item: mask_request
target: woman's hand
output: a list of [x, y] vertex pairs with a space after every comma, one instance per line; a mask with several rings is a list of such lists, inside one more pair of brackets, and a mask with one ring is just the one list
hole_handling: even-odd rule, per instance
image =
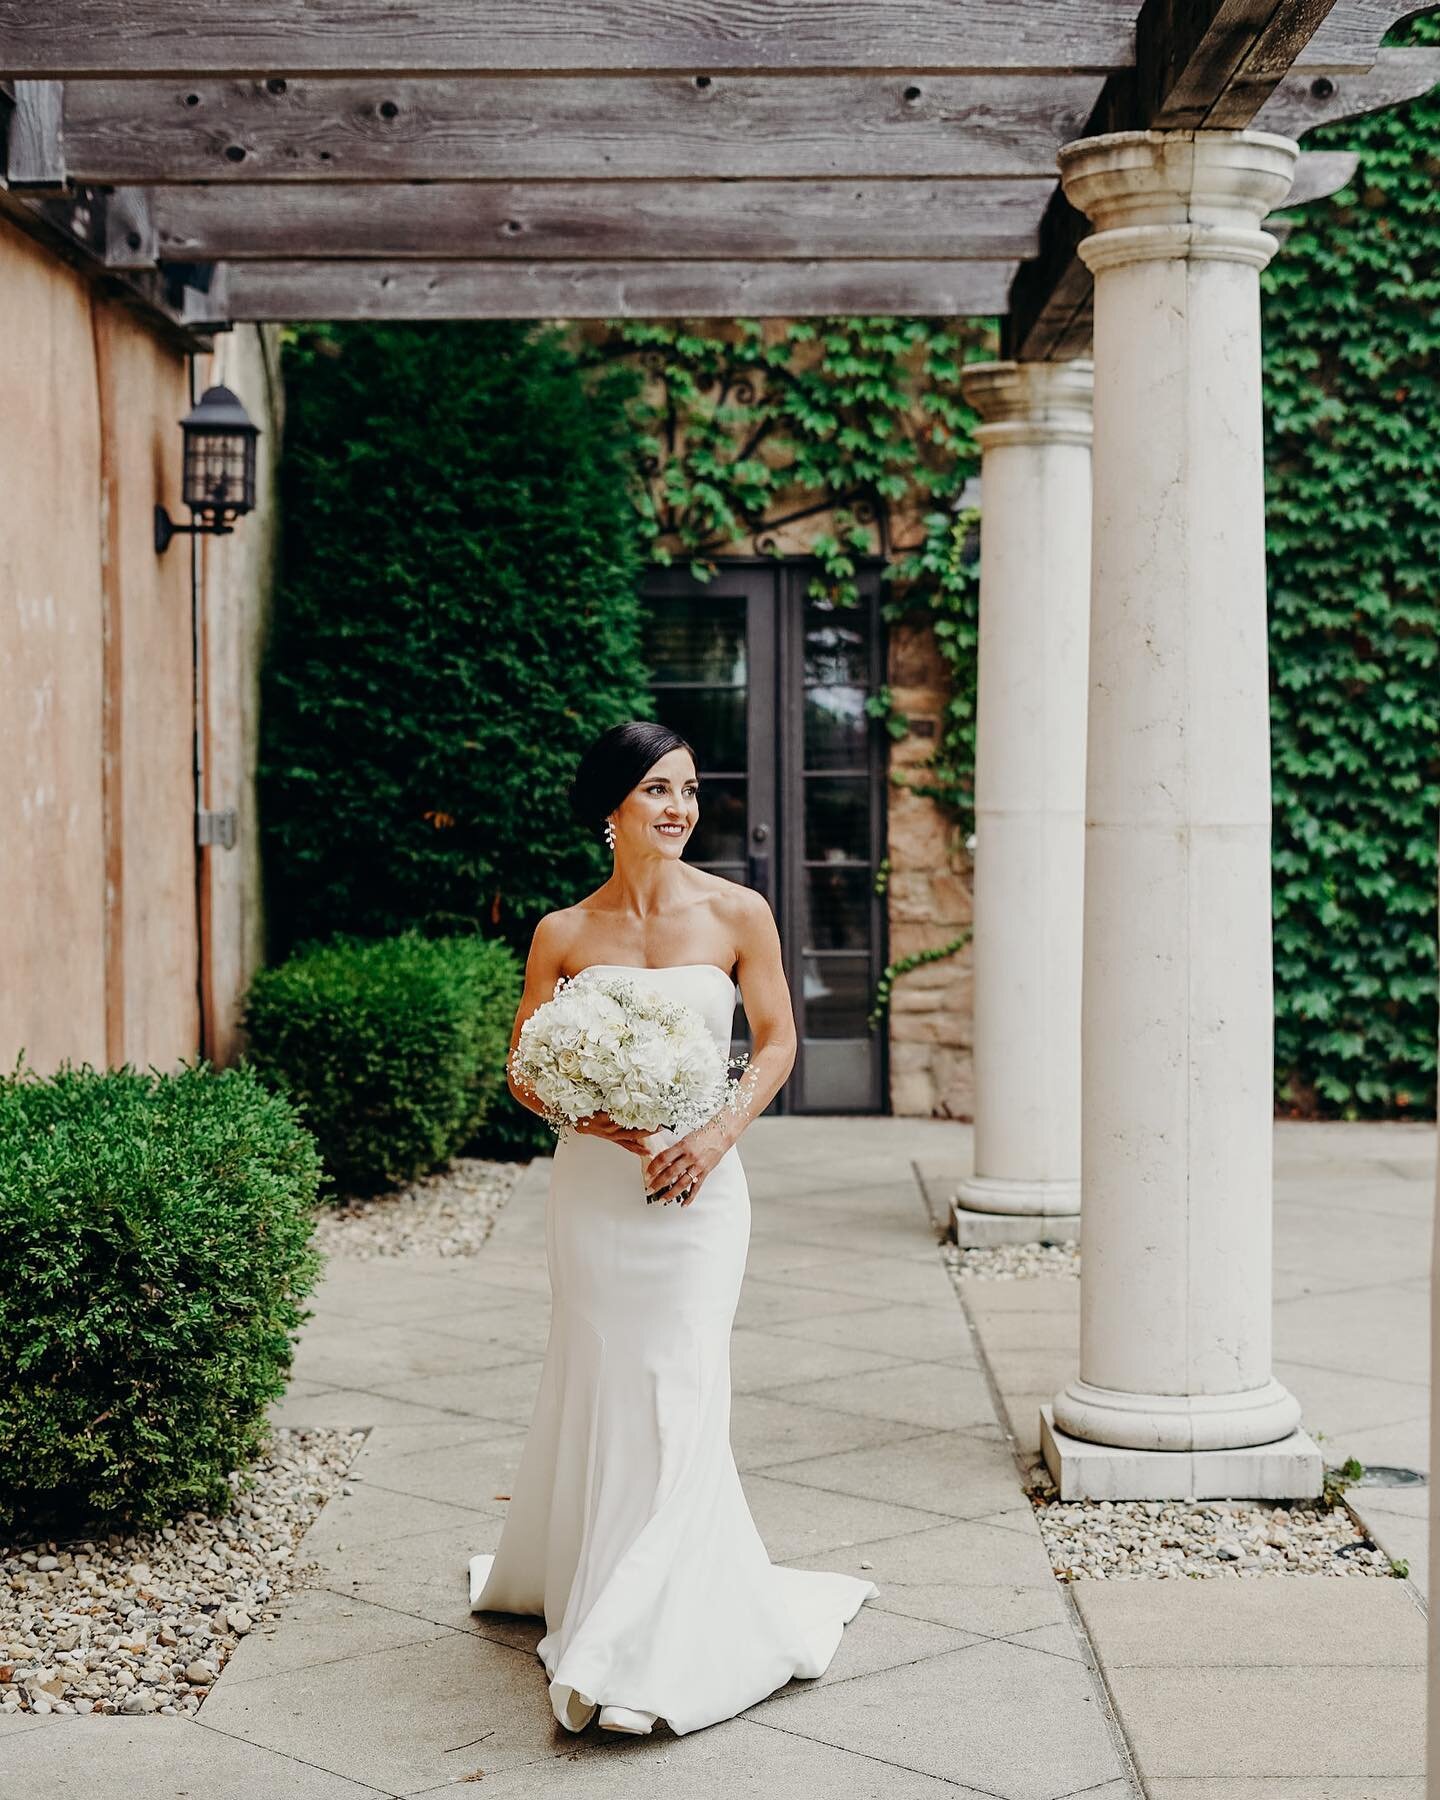
[[603, 1110], [583, 1121], [576, 1123], [572, 1129], [583, 1134], [602, 1137], [644, 1157], [650, 1154], [647, 1142], [652, 1133], [618, 1124]]
[[712, 1120], [655, 1154], [645, 1167], [644, 1175], [647, 1200], [664, 1203], [673, 1199], [684, 1205], [692, 1204], [705, 1179], [730, 1147], [722, 1123]]

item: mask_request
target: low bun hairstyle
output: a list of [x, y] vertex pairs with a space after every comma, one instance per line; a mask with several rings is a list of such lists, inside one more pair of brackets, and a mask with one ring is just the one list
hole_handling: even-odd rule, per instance
[[606, 816], [618, 806], [661, 757], [678, 748], [688, 751], [699, 773], [698, 759], [691, 744], [671, 728], [654, 721], [630, 720], [612, 727], [600, 735], [582, 755], [568, 792], [572, 812], [585, 829], [601, 834]]

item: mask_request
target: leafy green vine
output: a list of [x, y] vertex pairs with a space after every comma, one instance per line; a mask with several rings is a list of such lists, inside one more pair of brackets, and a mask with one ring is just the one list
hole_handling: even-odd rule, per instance
[[[1333, 198], [1295, 210], [1296, 227], [1264, 275], [1274, 826], [1277, 1096], [1282, 1107], [1302, 1115], [1421, 1117], [1436, 1110], [1436, 818], [1440, 792], [1440, 213], [1434, 202], [1440, 167], [1440, 89], [1404, 106], [1311, 133], [1306, 148], [1358, 150], [1357, 176]], [[1440, 44], [1440, 16], [1397, 27], [1390, 41]]]
[[887, 965], [877, 983], [874, 1005], [867, 1016], [867, 1025], [873, 1031], [888, 1007], [894, 983], [899, 976], [923, 964], [940, 960], [955, 953], [971, 940], [972, 933], [968, 928], [945, 944], [918, 951]]

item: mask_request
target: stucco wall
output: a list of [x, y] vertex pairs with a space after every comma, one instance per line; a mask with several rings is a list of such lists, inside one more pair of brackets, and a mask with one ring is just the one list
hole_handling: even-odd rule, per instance
[[[210, 972], [202, 980], [194, 834], [194, 627], [189, 539], [180, 537], [158, 558], [152, 543], [152, 507], [160, 500], [179, 518], [180, 418], [190, 402], [184, 354], [119, 300], [102, 297], [85, 276], [0, 219], [0, 759], [0, 1066], [51, 1071], [62, 1061], [169, 1067], [201, 1049], [201, 991], [208, 987], [218, 1017], [233, 1015], [234, 990], [254, 966], [258, 883], [251, 850], [225, 871]], [[266, 558], [242, 544], [244, 523], [207, 561], [206, 591], [226, 620], [214, 689], [223, 696], [251, 689]], [[227, 701], [207, 728], [234, 785], [253, 767], [254, 707]], [[249, 329], [222, 349], [249, 386], [258, 334]], [[208, 356], [196, 368], [197, 391], [212, 378]]]
[[204, 806], [216, 810], [236, 810], [239, 834], [234, 849], [210, 848], [202, 854], [201, 903], [207, 949], [203, 984], [205, 1050], [214, 1062], [232, 1063], [243, 1045], [238, 1008], [251, 976], [264, 960], [264, 929], [255, 774], [259, 726], [259, 677], [279, 535], [276, 484], [283, 412], [279, 373], [279, 329], [237, 330], [216, 338], [207, 380], [230, 386], [262, 429], [257, 448], [257, 508], [229, 537], [201, 539], [202, 579], [201, 635], [205, 691]]
[[[154, 552], [151, 510], [156, 497], [178, 493], [180, 436], [175, 424], [188, 408], [185, 363], [117, 302], [96, 301], [91, 309], [100, 416], [102, 593], [106, 640], [105, 743], [109, 868], [108, 982], [112, 1019], [107, 1041], [109, 1061], [164, 1066], [191, 1050], [197, 1034], [197, 926], [194, 900], [191, 595], [183, 540], [161, 558]], [[64, 410], [44, 421], [45, 436], [64, 434]]]
[[[104, 673], [99, 405], [88, 298], [81, 284], [59, 278], [40, 253], [0, 221], [0, 572], [0, 978], [0, 1066], [10, 1070], [23, 1046], [31, 1062], [48, 1069], [63, 1053], [102, 1062], [106, 1047], [103, 719]], [[65, 430], [53, 433], [44, 422], [64, 415]]]

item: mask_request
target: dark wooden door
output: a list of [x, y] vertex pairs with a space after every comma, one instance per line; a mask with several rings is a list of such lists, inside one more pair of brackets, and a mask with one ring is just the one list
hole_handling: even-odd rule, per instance
[[[806, 594], [816, 569], [806, 562], [725, 563], [707, 584], [679, 570], [653, 570], [647, 580], [645, 639], [657, 715], [694, 743], [702, 769], [702, 816], [686, 860], [763, 891], [776, 916], [800, 1040], [796, 1068], [769, 1113], [883, 1112], [887, 1087], [884, 1026], [871, 1031], [865, 1022], [885, 959], [884, 910], [874, 879], [885, 845], [885, 747], [882, 729], [865, 711], [865, 701], [884, 680], [878, 566], [862, 571], [862, 605], [842, 609]], [[750, 1043], [742, 1009], [737, 1015], [736, 1054]]]

